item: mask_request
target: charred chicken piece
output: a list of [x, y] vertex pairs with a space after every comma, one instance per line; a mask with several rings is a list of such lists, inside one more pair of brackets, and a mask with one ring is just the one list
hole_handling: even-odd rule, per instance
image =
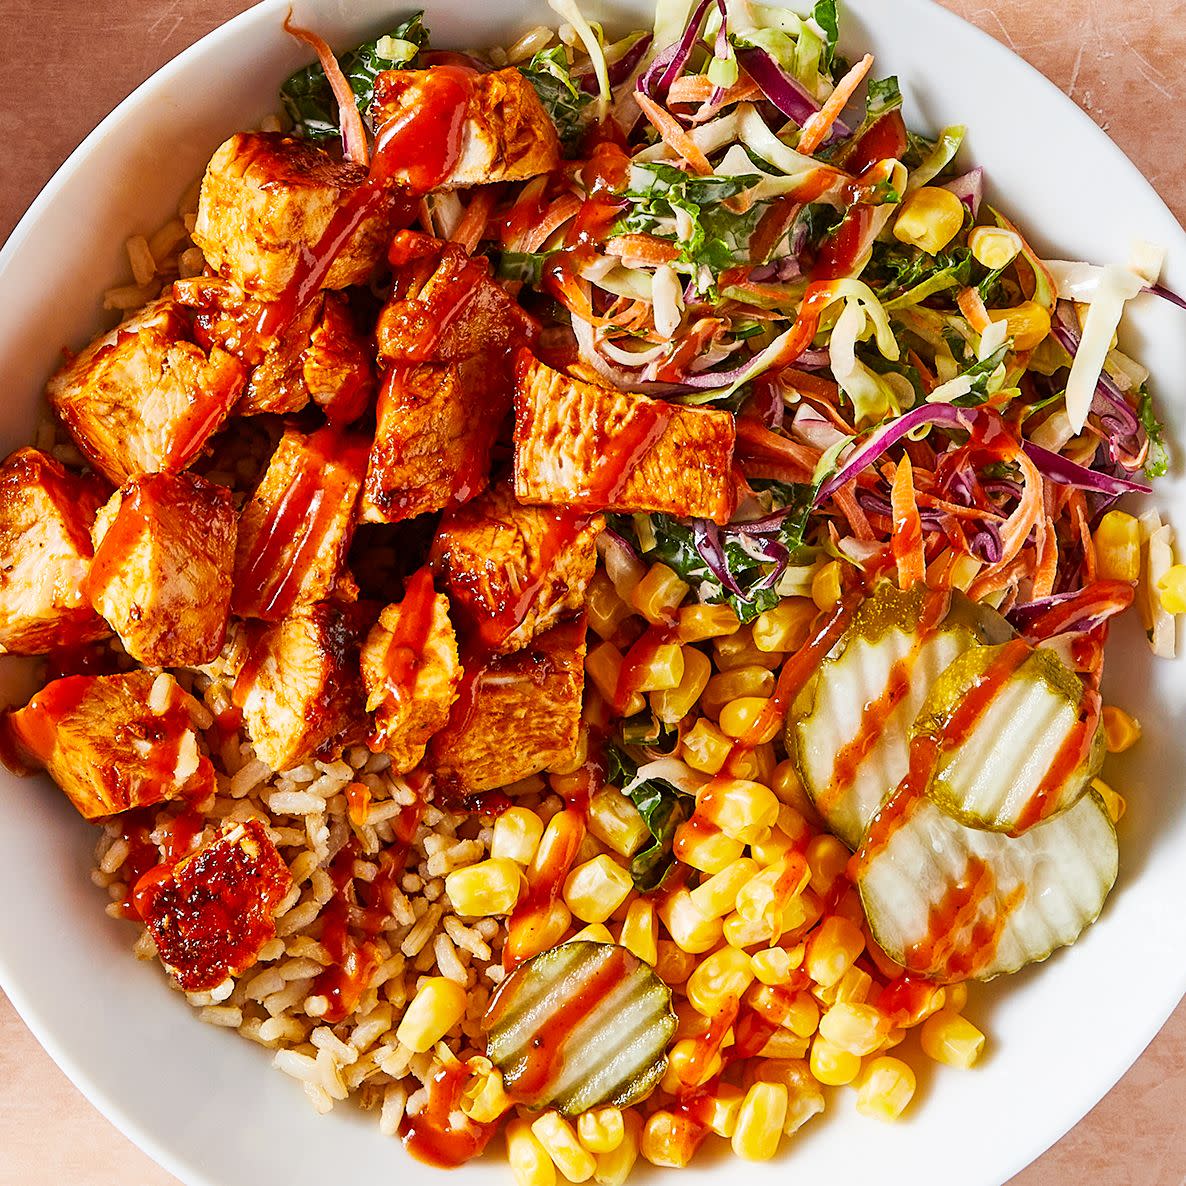
[[90, 463], [117, 486], [146, 473], [182, 471], [192, 463], [229, 414], [243, 388], [245, 372], [241, 362], [216, 345], [205, 351], [194, 339], [188, 311], [169, 298], [161, 298], [92, 343], [51, 378], [47, 391], [49, 401]]
[[574, 379], [549, 368], [522, 350], [516, 364], [515, 419], [515, 492], [522, 501], [539, 504], [563, 504], [595, 510], [650, 511], [727, 523], [736, 503], [732, 467], [735, 431], [733, 416], [725, 411], [687, 408]]
[[177, 798], [201, 799], [214, 791], [214, 772], [209, 758], [201, 753], [185, 693], [171, 675], [137, 671], [105, 676], [70, 675], [46, 685], [24, 708], [10, 712], [3, 718], [4, 746], [30, 769], [43, 766], [84, 817], [92, 819]]
[[0, 464], [0, 652], [37, 655], [58, 647], [79, 645], [108, 635], [107, 625], [92, 609], [83, 590], [92, 555], [90, 530], [96, 513], [106, 496], [106, 487], [98, 479], [77, 477], [48, 455], [31, 448], [21, 448]]
[[86, 585], [95, 609], [110, 623], [130, 656], [147, 665], [169, 667], [196, 666], [213, 661], [222, 649], [228, 619], [237, 523], [231, 492], [194, 474], [150, 474], [126, 484], [99, 512], [94, 525], [95, 559]]

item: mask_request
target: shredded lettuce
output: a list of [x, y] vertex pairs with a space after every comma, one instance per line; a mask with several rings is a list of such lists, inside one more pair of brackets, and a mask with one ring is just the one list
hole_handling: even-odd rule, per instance
[[1164, 429], [1154, 411], [1152, 396], [1142, 384], [1138, 409], [1138, 416], [1150, 443], [1144, 468], [1147, 477], [1154, 478], [1163, 476], [1168, 472], [1169, 462], [1169, 454], [1164, 441]]

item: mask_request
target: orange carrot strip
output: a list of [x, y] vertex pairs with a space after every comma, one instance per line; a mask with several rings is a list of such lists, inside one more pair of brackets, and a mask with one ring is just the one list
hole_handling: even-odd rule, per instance
[[876, 539], [876, 534], [854, 494], [854, 483], [850, 482], [834, 491], [831, 499], [847, 520], [855, 537], [863, 541]]
[[636, 92], [633, 97], [648, 120], [659, 134], [663, 141], [699, 175], [708, 175], [712, 173], [712, 167], [707, 157], [684, 130], [675, 118], [656, 102], [640, 92]]
[[1047, 517], [1042, 520], [1038, 527], [1037, 550], [1032, 592], [1035, 599], [1052, 595], [1057, 574], [1058, 556], [1058, 544], [1053, 520]]
[[606, 242], [604, 250], [606, 254], [618, 257], [630, 266], [657, 266], [673, 261], [679, 257], [679, 249], [675, 244], [648, 234], [624, 234], [613, 237]]
[[896, 468], [891, 490], [891, 506], [893, 517], [892, 549], [897, 566], [900, 589], [906, 591], [925, 579], [926, 569], [921, 519], [916, 501], [912, 466], [908, 455], [903, 455]]
[[473, 254], [484, 235], [497, 198], [493, 187], [482, 187], [476, 191], [457, 226], [449, 237], [451, 241], [458, 243], [469, 253]]
[[547, 209], [538, 225], [530, 229], [522, 238], [522, 250], [528, 252], [538, 251], [553, 233], [561, 226], [576, 216], [581, 206], [581, 201], [575, 194], [567, 193], [557, 198]]
[[320, 36], [293, 23], [290, 9], [283, 23], [284, 30], [313, 49], [316, 54], [337, 103], [344, 153], [349, 160], [364, 166], [368, 165], [368, 147], [361, 114], [358, 109], [354, 93], [330, 47]]
[[867, 54], [860, 62], [856, 63], [840, 81], [821, 109], [809, 118], [802, 131], [797, 150], [804, 155], [812, 155], [822, 144], [846, 105], [873, 65], [873, 56]]
[[992, 324], [983, 301], [975, 288], [969, 287], [962, 289], [957, 298], [958, 307], [968, 321], [973, 330], [981, 334]]

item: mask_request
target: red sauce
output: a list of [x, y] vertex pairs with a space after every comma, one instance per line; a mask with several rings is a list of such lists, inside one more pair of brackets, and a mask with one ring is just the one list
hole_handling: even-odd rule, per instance
[[414, 1115], [406, 1113], [401, 1124], [401, 1139], [406, 1150], [421, 1162], [442, 1168], [454, 1168], [479, 1155], [497, 1128], [497, 1123], [479, 1124], [466, 1118], [454, 1124], [461, 1110], [462, 1094], [470, 1077], [467, 1067], [460, 1063], [451, 1063], [438, 1071], [428, 1085], [428, 1099], [423, 1109]]
[[720, 832], [720, 827], [701, 810], [701, 801], [698, 800], [697, 806], [690, 818], [677, 828], [673, 841], [673, 853], [677, 860], [686, 865], [689, 858], [701, 843]]
[[624, 421], [610, 431], [605, 424], [598, 424], [598, 459], [583, 488], [576, 492], [576, 500], [590, 508], [611, 508], [623, 498], [630, 480], [641, 463], [666, 433], [676, 413], [675, 406], [662, 401], [637, 397]]
[[874, 1002], [877, 1008], [888, 1017], [891, 1027], [908, 1027], [916, 1025], [931, 1012], [934, 998], [940, 987], [930, 981], [905, 974], [885, 985]]
[[662, 625], [653, 625], [632, 645], [623, 658], [615, 691], [612, 708], [616, 714], [622, 715], [631, 696], [639, 690], [662, 647], [678, 640], [678, 626], [674, 624]]
[[50, 760], [56, 750], [59, 724], [63, 718], [77, 711], [89, 692], [94, 677], [78, 675], [63, 678], [49, 684], [34, 696], [24, 708], [9, 713], [6, 719], [11, 737], [18, 751], [37, 763], [44, 764]]
[[329, 1004], [321, 1019], [331, 1025], [341, 1021], [356, 1008], [381, 960], [377, 947], [368, 940], [358, 941], [348, 932], [349, 905], [340, 893], [326, 905], [322, 912], [324, 923], [321, 940], [334, 962], [317, 976], [311, 989], [311, 995], [323, 996]]
[[345, 789], [349, 820], [357, 827], [361, 827], [366, 824], [369, 813], [369, 806], [372, 798], [370, 789], [366, 784], [359, 782], [351, 782]]
[[115, 516], [99, 544], [84, 583], [84, 592], [93, 602], [111, 585], [135, 549], [151, 530], [151, 524], [146, 505], [145, 479], [138, 479], [126, 487]]
[[882, 159], [901, 159], [908, 147], [907, 130], [900, 110], [895, 110], [882, 116], [867, 128], [848, 148], [839, 163], [852, 174], [861, 174]]
[[683, 1068], [681, 1077], [687, 1085], [694, 1086], [706, 1077], [713, 1059], [721, 1052], [722, 1043], [738, 1017], [740, 1003], [736, 997], [729, 997], [724, 1000], [704, 1031], [694, 1039], [690, 1055]]
[[850, 208], [833, 234], [821, 245], [811, 275], [812, 281], [824, 281], [849, 276], [856, 270], [856, 266], [869, 247], [869, 238], [876, 208], [858, 203]]
[[126, 662], [104, 642], [64, 644], [56, 646], [46, 654], [46, 679], [51, 682], [71, 675], [104, 675], [115, 674], [126, 669]]
[[431, 633], [435, 611], [435, 594], [431, 570], [426, 566], [415, 572], [407, 581], [396, 624], [387, 648], [384, 662], [390, 695], [396, 703], [412, 697], [419, 672], [424, 661], [424, 653]]
[[118, 904], [121, 914], [125, 919], [141, 921], [142, 917], [135, 895], [140, 879], [161, 863], [161, 851], [157, 844], [151, 841], [147, 813], [132, 811], [122, 816], [123, 828], [121, 838], [129, 847], [121, 871], [126, 887], [125, 898]]

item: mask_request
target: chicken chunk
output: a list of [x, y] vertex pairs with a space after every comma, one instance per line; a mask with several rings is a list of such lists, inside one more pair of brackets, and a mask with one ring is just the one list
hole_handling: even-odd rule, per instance
[[428, 236], [403, 232], [393, 241], [391, 258], [398, 271], [393, 297], [381, 315], [376, 331], [381, 359], [392, 364], [379, 396], [375, 439], [368, 467], [360, 517], [366, 522], [395, 522], [465, 502], [483, 490], [488, 482], [491, 446], [511, 406], [512, 376], [507, 360], [511, 349], [534, 340], [536, 326], [489, 275], [487, 263], [469, 258], [457, 245], [443, 244]]
[[468, 794], [506, 785], [572, 758], [577, 746], [582, 704], [586, 625], [584, 617], [562, 623], [538, 636], [529, 648], [511, 655], [494, 657], [485, 667], [467, 671], [448, 725], [430, 741], [429, 758], [442, 792]]
[[359, 676], [359, 642], [367, 626], [359, 606], [325, 601], [305, 608], [273, 625], [246, 624], [242, 644], [242, 660], [234, 687], [234, 699], [259, 758], [277, 772], [315, 758], [332, 758], [367, 734]]
[[107, 493], [99, 480], [74, 476], [53, 458], [32, 448], [21, 448], [0, 464], [0, 653], [37, 654], [98, 639], [109, 633], [107, 626], [92, 609], [83, 588], [92, 557], [90, 527]]
[[351, 423], [364, 413], [372, 401], [376, 388], [372, 340], [363, 333], [346, 295], [329, 291], [325, 296], [322, 312], [314, 326], [308, 346], [302, 356], [302, 379], [314, 402], [320, 406], [331, 424], [345, 425]]
[[[296, 274], [300, 260], [317, 246], [333, 218], [366, 180], [366, 168], [337, 158], [311, 142], [280, 133], [246, 132], [235, 134], [215, 151], [204, 176], [193, 237], [211, 267], [252, 295], [267, 301], [279, 297]], [[396, 203], [375, 203], [347, 238], [326, 276], [323, 287], [337, 289], [366, 282], [380, 259], [402, 208]]]
[[3, 721], [7, 749], [29, 768], [44, 767], [82, 815], [89, 820], [178, 798], [200, 799], [214, 791], [214, 772], [209, 758], [201, 753], [188, 706], [189, 699], [171, 675], [138, 671], [102, 676], [73, 675], [56, 680], [42, 689], [24, 708], [7, 713]]
[[91, 464], [116, 485], [151, 472], [184, 470], [192, 463], [227, 416], [244, 388], [245, 372], [241, 362], [216, 345], [205, 351], [195, 342], [188, 312], [170, 298], [162, 298], [92, 343], [51, 378], [47, 391], [49, 401]]
[[297, 609], [329, 596], [342, 575], [354, 523], [354, 512], [365, 470], [368, 447], [366, 441], [327, 426], [307, 436], [292, 428], [284, 434], [255, 493], [243, 509], [239, 522], [232, 609], [237, 616], [277, 621]]
[[449, 616], [449, 599], [434, 592], [430, 570], [422, 568], [408, 580], [403, 602], [386, 606], [368, 637], [361, 653], [361, 672], [367, 696], [366, 709], [375, 715], [369, 744], [373, 751], [386, 751], [397, 774], [409, 771], [421, 762], [429, 738], [446, 724], [462, 675], [454, 632]]
[[231, 492], [196, 475], [150, 474], [126, 484], [99, 512], [94, 525], [95, 559], [86, 585], [95, 609], [111, 624], [129, 655], [146, 665], [168, 667], [195, 666], [213, 661], [222, 650], [228, 618], [237, 524]]
[[724, 411], [687, 408], [577, 380], [550, 369], [523, 350], [517, 359], [515, 403], [515, 490], [519, 498], [528, 503], [574, 505], [593, 510], [654, 511], [727, 523], [736, 503], [732, 467], [735, 431], [733, 416]]
[[482, 648], [508, 653], [526, 646], [532, 638], [555, 625], [562, 615], [583, 608], [585, 591], [596, 567], [596, 540], [604, 526], [603, 517], [519, 504], [509, 483], [505, 481], [442, 520], [430, 553], [430, 561], [440, 575], [458, 622], [466, 631], [474, 633]]
[[153, 868], [136, 886], [135, 902], [164, 966], [186, 992], [208, 991], [221, 985], [228, 976], [237, 976], [254, 964], [263, 945], [276, 934], [274, 912], [292, 887], [292, 876], [261, 821], [254, 818], [243, 823], [225, 824], [221, 834], [181, 860]]
[[[429, 177], [425, 188], [449, 190], [474, 185], [523, 180], [556, 169], [560, 163], [560, 147], [555, 127], [531, 84], [518, 69], [509, 68], [482, 74], [460, 76], [468, 86], [468, 98], [463, 122], [458, 159], [445, 177]], [[395, 70], [378, 74], [369, 115], [382, 145], [385, 125], [431, 105], [433, 92], [437, 87], [436, 70], [449, 71], [458, 78], [456, 66], [417, 71]], [[414, 165], [394, 169], [394, 179], [419, 189], [420, 177]]]

